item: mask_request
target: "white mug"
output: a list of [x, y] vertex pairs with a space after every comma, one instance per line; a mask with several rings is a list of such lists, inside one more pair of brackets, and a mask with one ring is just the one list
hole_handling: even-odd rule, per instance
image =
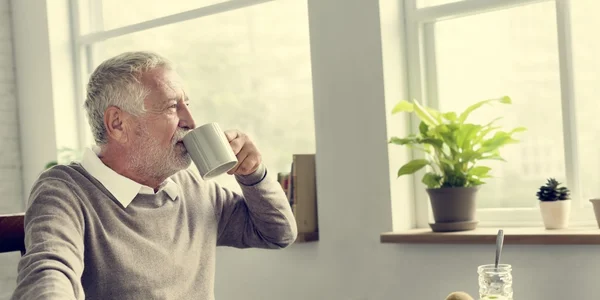
[[238, 161], [232, 149], [226, 136], [217, 123], [207, 123], [190, 131], [184, 136], [183, 141], [187, 151], [195, 164], [202, 178], [206, 180], [219, 176], [229, 171], [236, 165]]

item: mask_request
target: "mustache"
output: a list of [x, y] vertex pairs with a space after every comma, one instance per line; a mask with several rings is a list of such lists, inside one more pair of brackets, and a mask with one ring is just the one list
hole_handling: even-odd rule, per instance
[[183, 140], [183, 138], [190, 130], [178, 129], [175, 133], [173, 137], [173, 144], [174, 144]]

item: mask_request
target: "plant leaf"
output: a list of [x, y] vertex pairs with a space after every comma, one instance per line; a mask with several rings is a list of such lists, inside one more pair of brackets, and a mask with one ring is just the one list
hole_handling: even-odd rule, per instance
[[527, 131], [527, 128], [523, 127], [519, 127], [515, 128], [508, 133], [511, 135], [514, 133], [523, 132]]
[[441, 184], [441, 180], [443, 177], [437, 174], [430, 172], [429, 172], [425, 174], [422, 179], [422, 183], [426, 185], [429, 188], [435, 188], [440, 186]]
[[458, 146], [459, 147], [463, 149], [469, 149], [469, 147], [473, 141], [474, 137], [475, 138], [482, 127], [480, 125], [470, 124], [462, 124], [464, 125], [460, 125], [456, 138], [456, 142]]
[[457, 114], [454, 112], [447, 112], [442, 115], [445, 119], [451, 122], [452, 122], [456, 121], [457, 117]]
[[476, 103], [468, 107], [459, 117], [458, 122], [460, 123], [464, 123], [465, 121], [472, 112], [484, 105], [491, 102], [496, 101], [497, 101], [504, 104], [510, 104], [511, 100], [508, 96], [504, 96], [504, 97], [492, 99], [484, 100]]
[[439, 124], [443, 123], [442, 114], [442, 113], [432, 108], [426, 107], [423, 108], [437, 121], [438, 125]]
[[414, 105], [411, 103], [405, 100], [403, 100], [396, 104], [392, 111], [392, 114], [395, 114], [401, 112], [413, 112], [414, 110]]
[[48, 169], [54, 166], [58, 165], [57, 161], [53, 161], [49, 162], [46, 164], [44, 169]]
[[443, 145], [443, 141], [439, 139], [433, 138], [425, 138], [420, 140], [423, 144], [427, 144], [431, 145], [437, 149], [442, 149]]
[[464, 150], [460, 155], [461, 160], [465, 162], [470, 162], [474, 161], [478, 159], [482, 159], [482, 154], [476, 151], [474, 151], [470, 149], [466, 150]]
[[468, 186], [475, 186], [485, 184], [485, 182], [477, 178], [472, 178], [468, 180]]
[[427, 136], [428, 130], [429, 132], [429, 127], [426, 123], [421, 121], [419, 125], [419, 131], [423, 136]]
[[424, 167], [429, 164], [429, 161], [425, 159], [414, 159], [401, 167], [398, 172], [398, 177], [405, 175], [412, 174], [416, 172]]
[[518, 141], [511, 137], [508, 133], [502, 131], [498, 131], [493, 137], [482, 142], [481, 148], [476, 151], [482, 154], [498, 150], [501, 146], [512, 143], [516, 143]]
[[433, 116], [423, 107], [415, 100], [414, 103], [414, 111], [420, 119], [428, 125], [430, 126], [438, 124]]
[[512, 104], [512, 101], [510, 97], [508, 96], [504, 96], [499, 99], [500, 104], [501, 103], [506, 104]]
[[416, 138], [417, 137], [410, 137], [410, 136], [406, 138], [391, 137], [389, 141], [389, 143], [399, 145], [403, 145], [419, 143], [418, 142]]
[[468, 172], [469, 175], [475, 176], [481, 178], [487, 177], [488, 176], [488, 172], [492, 169], [490, 167], [484, 166], [478, 166], [471, 168]]
[[478, 159], [481, 160], [497, 160], [505, 162], [507, 161], [498, 154], [491, 154], [493, 155], [486, 156], [482, 156]]

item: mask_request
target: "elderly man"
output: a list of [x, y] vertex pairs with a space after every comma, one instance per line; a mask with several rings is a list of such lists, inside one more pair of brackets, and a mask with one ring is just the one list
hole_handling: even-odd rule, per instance
[[32, 190], [25, 218], [26, 252], [18, 265], [18, 285], [12, 299], [214, 299], [215, 246], [271, 248], [283, 248], [294, 242], [297, 232], [295, 221], [286, 197], [279, 184], [268, 175], [257, 148], [246, 135], [238, 131], [225, 131], [239, 162], [229, 173], [237, 179], [242, 191], [241, 195], [220, 186], [213, 181], [204, 181], [187, 169], [191, 161], [182, 142], [183, 135], [196, 126], [188, 108], [189, 102], [181, 83], [169, 62], [157, 54], [146, 52], [128, 52], [107, 60], [97, 67], [89, 81], [85, 106], [97, 147], [95, 151], [88, 149], [80, 163], [56, 166], [40, 175]]

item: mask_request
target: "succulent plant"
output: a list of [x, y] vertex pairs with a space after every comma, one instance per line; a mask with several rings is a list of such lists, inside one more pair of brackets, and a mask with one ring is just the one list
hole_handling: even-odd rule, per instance
[[557, 181], [557, 180], [553, 178], [549, 178], [545, 185], [541, 186], [536, 194], [540, 201], [555, 201], [566, 200], [570, 199], [570, 192], [568, 188], [564, 186], [560, 187], [561, 183]]

